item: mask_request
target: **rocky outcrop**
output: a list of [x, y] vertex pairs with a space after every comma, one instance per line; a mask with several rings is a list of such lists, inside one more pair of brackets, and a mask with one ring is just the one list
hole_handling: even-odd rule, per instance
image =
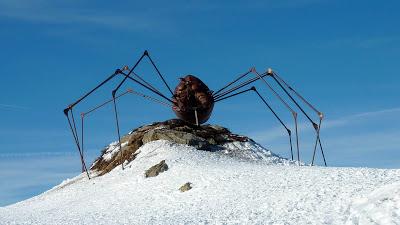
[[180, 144], [184, 144], [195, 147], [200, 150], [213, 151], [220, 149], [221, 145], [231, 142], [245, 142], [251, 140], [247, 137], [231, 133], [228, 129], [220, 126], [212, 125], [203, 125], [197, 126], [178, 119], [173, 119], [162, 122], [159, 122], [137, 128], [121, 138], [122, 151], [120, 154], [119, 144], [115, 142], [108, 146], [103, 150], [101, 155], [92, 165], [91, 170], [97, 171], [99, 175], [104, 175], [123, 162], [129, 162], [135, 159], [137, 154], [137, 151], [142, 145], [152, 141], [161, 140], [166, 140]]
[[155, 129], [149, 131], [145, 134], [144, 135], [142, 139], [143, 144], [145, 144], [152, 141], [159, 140], [166, 140], [174, 142], [180, 144], [185, 144], [187, 145], [196, 147], [198, 149], [203, 149], [205, 150], [211, 147], [208, 141], [191, 133], [180, 131], [168, 129]]

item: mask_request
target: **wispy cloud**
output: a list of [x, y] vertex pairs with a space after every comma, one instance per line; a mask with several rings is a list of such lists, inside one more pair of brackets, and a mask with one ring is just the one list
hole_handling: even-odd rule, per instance
[[89, 7], [79, 6], [77, 2], [59, 1], [45, 1], [47, 0], [35, 1], [17, 0], [13, 1], [7, 0], [0, 0], [0, 16], [35, 23], [41, 23], [57, 25], [63, 24], [66, 25], [92, 25], [107, 28], [117, 29], [129, 31], [130, 30], [147, 30], [159, 25], [160, 23], [140, 13], [123, 13], [119, 11], [96, 9]]
[[250, 4], [246, 1], [227, 2], [205, 1], [179, 1], [174, 3], [166, 2], [158, 2], [156, 6], [144, 2], [140, 3], [134, 2], [122, 4], [112, 4], [107, 7], [74, 1], [69, 1], [63, 0], [59, 1], [41, 0], [34, 1], [24, 0], [0, 0], [0, 17], [6, 17], [34, 23], [56, 24], [91, 25], [129, 31], [133, 30], [138, 31], [161, 30], [165, 31], [166, 26], [170, 29], [174, 29], [174, 24], [182, 20], [181, 16], [187, 16], [188, 13], [211, 12], [220, 12], [221, 10], [236, 11], [259, 11], [272, 10], [286, 8], [297, 8], [319, 3], [328, 2], [325, 0], [300, 0], [296, 1], [282, 0], [254, 1]]
[[383, 114], [391, 113], [400, 112], [400, 107], [396, 108], [393, 108], [381, 110], [375, 111], [364, 112], [356, 114], [350, 117], [351, 118], [358, 118], [374, 116], [379, 116]]
[[3, 181], [7, 181], [7, 185], [0, 185], [0, 207], [6, 205], [17, 202], [41, 193], [55, 185], [60, 183], [64, 179], [72, 177], [80, 173], [80, 163], [76, 156], [48, 156], [46, 157], [9, 158], [0, 158], [0, 176]]
[[240, 11], [242, 12], [246, 10], [257, 11], [264, 11], [289, 8], [300, 8], [305, 7], [311, 5], [324, 3], [329, 1], [323, 0], [299, 0], [295, 1], [289, 0], [257, 0], [251, 2], [251, 4], [248, 3], [248, 1], [231, 1], [227, 4], [226, 2], [216, 1], [184, 1], [182, 5], [184, 10], [197, 11], [219, 11], [223, 9], [231, 11]]
[[388, 35], [374, 36], [353, 37], [351, 36], [347, 37], [343, 37], [330, 40], [327, 40], [319, 43], [315, 43], [312, 45], [316, 45], [319, 47], [335, 48], [339, 47], [344, 48], [342, 47], [351, 48], [368, 49], [384, 47], [389, 47], [394, 45], [398, 45], [400, 41], [400, 36], [391, 34], [386, 34]]
[[4, 104], [0, 104], [0, 110], [28, 110], [29, 108], [25, 106], [16, 105]]
[[[323, 124], [322, 129], [322, 141], [327, 159], [329, 165], [344, 166], [364, 166], [384, 168], [398, 168], [400, 161], [400, 154], [399, 150], [400, 142], [399, 135], [400, 121], [397, 116], [400, 112], [400, 107], [357, 113], [335, 119], [326, 120]], [[288, 144], [285, 135], [285, 131], [280, 127], [276, 127], [268, 130], [256, 132], [251, 135], [254, 139], [279, 154], [288, 155]], [[309, 123], [300, 123], [300, 146], [301, 158], [307, 160], [311, 159], [312, 150], [314, 146], [315, 136], [314, 131]]]
[[[328, 119], [323, 122], [322, 126], [324, 130], [341, 127], [350, 125], [354, 123], [360, 122], [360, 120], [371, 118], [375, 117], [384, 116], [385, 114], [400, 113], [400, 107], [396, 107], [398, 108], [393, 108], [374, 111], [370, 111], [357, 113], [352, 115], [342, 117], [335, 119]], [[280, 125], [275, 127], [267, 130], [254, 132], [251, 136], [257, 140], [263, 142], [272, 141], [276, 139], [286, 135], [286, 131]], [[298, 128], [304, 132], [314, 131], [311, 126], [309, 122], [303, 122], [298, 124]], [[366, 122], [371, 122], [370, 120]]]
[[357, 46], [361, 48], [373, 48], [383, 46], [390, 45], [394, 43], [398, 43], [400, 41], [400, 37], [396, 36], [380, 36], [376, 37], [372, 37], [361, 40], [358, 42]]
[[[26, 158], [43, 157], [62, 157], [71, 156], [76, 157], [77, 161], [79, 156], [77, 150], [73, 149], [70, 150], [72, 151], [53, 152], [49, 151], [29, 152], [21, 152], [9, 153], [11, 152], [1, 153], [0, 151], [0, 159], [5, 159], [9, 158], [18, 159]], [[85, 160], [89, 160], [90, 162], [97, 157], [99, 153], [99, 149], [85, 149]]]

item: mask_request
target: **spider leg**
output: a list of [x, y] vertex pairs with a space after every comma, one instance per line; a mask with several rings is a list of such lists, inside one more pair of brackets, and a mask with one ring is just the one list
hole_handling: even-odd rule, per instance
[[[239, 89], [256, 81], [260, 79], [260, 78], [256, 76], [257, 77], [251, 78], [249, 79], [221, 93], [221, 92], [217, 94], [218, 93], [214, 93], [213, 96], [216, 99], [223, 97]], [[217, 92], [221, 91], [226, 88], [230, 86], [237, 81], [243, 77], [247, 75], [251, 72], [253, 72], [254, 68], [252, 68], [249, 72], [242, 75], [234, 81], [225, 86], [222, 90], [217, 91]], [[260, 77], [264, 77], [268, 75], [267, 73], [265, 73], [260, 75], [262, 76]]]
[[[293, 151], [292, 142], [291, 131], [284, 123], [281, 119], [272, 108], [268, 103], [261, 95], [255, 87], [254, 86], [250, 88], [242, 91], [240, 91], [235, 93], [215, 100], [215, 102], [217, 102], [233, 97], [250, 91], [254, 91], [257, 95], [262, 101], [269, 109], [280, 123], [286, 130], [288, 133], [290, 146], [291, 156], [292, 161], [293, 159]], [[299, 152], [298, 154], [298, 160], [299, 158]], [[296, 127], [296, 131], [297, 133], [297, 129]]]
[[[147, 50], [142, 55], [137, 61], [131, 70], [126, 66], [122, 69], [118, 69], [112, 74], [94, 88], [92, 89], [66, 108], [63, 111], [67, 119], [75, 142], [79, 153], [80, 154], [82, 166], [85, 167], [89, 180], [90, 179], [89, 175], [87, 171], [86, 166], [83, 159], [83, 154], [75, 124], [75, 119], [72, 110], [73, 108], [90, 95], [102, 86], [118, 75], [123, 75], [124, 77], [123, 81], [118, 85], [116, 89], [112, 91], [115, 113], [116, 113], [116, 107], [115, 98], [116, 92], [121, 86], [128, 78], [138, 84], [167, 100], [172, 103], [170, 99], [166, 97], [159, 91], [150, 84], [141, 78], [140, 76], [133, 72], [133, 71], [137, 66], [142, 61], [144, 57], [148, 58], [160, 77], [168, 88], [171, 93], [172, 93], [170, 88], [161, 74], [154, 62], [149, 55]], [[137, 78], [135, 79], [130, 76], [131, 73]], [[129, 70], [128, 74], [124, 73], [124, 70]], [[116, 120], [118, 116], [116, 114]], [[119, 124], [118, 127], [118, 132], [119, 130]]]
[[73, 112], [73, 108], [91, 94], [98, 89], [117, 75], [118, 75], [120, 70], [118, 68], [116, 71], [94, 88], [87, 93], [83, 95], [83, 96], [63, 110], [64, 114], [67, 118], [70, 129], [72, 134], [79, 153], [81, 161], [82, 166], [86, 172], [87, 175], [90, 180], [90, 178], [89, 173], [88, 173], [85, 162], [83, 156], [83, 149], [82, 149], [80, 144], [76, 127], [75, 120]]
[[[159, 76], [167, 87], [171, 94], [173, 95], [172, 91], [166, 82], [164, 78], [151, 58], [147, 50], [142, 54], [142, 55], [135, 65], [129, 70], [128, 74], [122, 73], [125, 77], [119, 84], [112, 92], [113, 101], [115, 118], [117, 130], [119, 145], [121, 157], [122, 160], [123, 156], [123, 153], [121, 143], [120, 130], [118, 118], [118, 114], [117, 107], [115, 99], [115, 95], [118, 90], [128, 78], [133, 81], [139, 84], [149, 90], [166, 99], [172, 103], [172, 100], [169, 99], [162, 94], [162, 93], [147, 82], [137, 74], [133, 72], [134, 70], [144, 57], [147, 57], [150, 61]], [[131, 74], [135, 77], [140, 80], [141, 81], [139, 81], [135, 79], [130, 76]], [[121, 162], [122, 169], [124, 169], [123, 162]]]
[[237, 78], [231, 82], [224, 86], [224, 87], [213, 93], [213, 95], [216, 95], [222, 91], [238, 81], [249, 74], [251, 71], [251, 69], [245, 73], [241, 75]]
[[[287, 109], [292, 113], [294, 120], [295, 124], [296, 138], [297, 154], [298, 160], [300, 163], [299, 146], [298, 131], [297, 114], [288, 104], [272, 87], [264, 78], [263, 76], [259, 74], [256, 70], [253, 71], [263, 82], [274, 94]], [[267, 75], [268, 75], [268, 73], [264, 73]]]
[[[116, 100], [115, 96], [113, 95], [112, 101], [113, 99], [114, 112], [116, 124], [118, 137], [119, 149], [120, 151], [118, 152], [122, 152], [122, 148], [121, 141], [120, 130], [118, 117], [118, 113], [117, 109]], [[121, 156], [121, 163], [120, 161], [122, 169], [123, 170], [124, 168], [122, 159], [124, 155], [123, 154], [124, 153], [120, 153], [122, 154]]]
[[319, 142], [319, 144], [321, 151], [325, 166], [327, 166], [325, 157], [321, 142], [320, 137], [320, 129], [322, 120], [320, 117], [319, 125], [318, 127], [316, 140], [315, 142], [313, 154], [311, 166], [312, 164], [313, 166], [316, 152], [317, 145], [318, 143], [316, 142]]
[[[324, 114], [319, 111], [302, 96], [288, 84], [278, 75], [273, 71], [269, 68], [267, 73], [268, 73], [288, 96], [295, 104], [307, 118], [312, 124], [316, 132], [316, 139], [314, 147], [312, 161], [311, 165], [313, 165], [314, 164], [315, 154], [318, 142], [320, 147], [323, 159], [325, 166], [327, 166], [327, 165], [323, 149], [320, 138], [320, 132], [321, 124], [323, 119], [323, 115]], [[298, 103], [289, 93], [284, 86], [285, 86], [292, 92], [310, 108], [317, 113], [317, 114], [319, 118], [319, 124], [317, 125], [303, 109]]]
[[[155, 91], [150, 87], [140, 81], [136, 79], [131, 77], [127, 74], [122, 71], [121, 70], [121, 74], [126, 77], [125, 78], [129, 79], [135, 83], [136, 83], [150, 91], [156, 94], [166, 100], [170, 102], [171, 104], [172, 102], [172, 100], [168, 98], [164, 95], [158, 91]], [[115, 89], [112, 93], [113, 97], [115, 95], [116, 91]]]
[[[81, 145], [82, 157], [84, 160], [84, 116], [85, 115], [81, 114]], [[86, 171], [85, 170], [85, 168], [82, 164], [82, 172]]]
[[[122, 149], [121, 142], [120, 129], [119, 125], [118, 112], [117, 108], [116, 99], [118, 97], [113, 96], [112, 100], [108, 101], [108, 102], [112, 101], [113, 102], [115, 118], [117, 130], [119, 145], [120, 153], [118, 154], [121, 154], [121, 166], [123, 170], [124, 168], [123, 163], [124, 153]], [[144, 98], [146, 99], [157, 103], [168, 107], [172, 107], [172, 105], [167, 103], [160, 100], [144, 94], [128, 89], [128, 91], [127, 92]]]
[[[73, 108], [90, 95], [94, 92], [112, 79], [119, 74], [121, 74], [122, 70], [121, 69], [117, 69], [117, 70], [94, 88], [92, 89], [77, 100], [71, 104], [66, 108], [63, 110], [64, 114], [67, 118], [73, 137], [75, 142], [77, 146], [78, 151], [80, 155], [82, 166], [83, 167], [85, 167], [86, 172], [89, 179], [90, 179], [85, 163], [83, 159], [83, 155], [79, 141], [78, 133], [77, 132], [75, 123], [75, 119], [73, 115]], [[143, 56], [137, 61], [136, 65], [137, 64], [141, 61], [144, 56]], [[128, 68], [126, 66], [123, 70]]]
[[68, 107], [64, 109], [64, 114], [67, 115], [69, 110], [73, 109], [72, 108], [83, 100], [95, 91], [106, 83], [117, 75], [118, 75], [120, 70], [118, 68], [114, 73], [110, 75], [107, 79], [102, 82], [90, 91], [84, 95], [76, 101], [68, 106]]
[[170, 108], [174, 106], [173, 105], [166, 102], [164, 102], [160, 100], [147, 95], [143, 94], [139, 92], [133, 91], [132, 89], [128, 89], [128, 91], [131, 95], [132, 94], [142, 97], [146, 99], [154, 102], [165, 106]]
[[149, 54], [148, 51], [144, 51], [147, 52], [147, 56], [153, 66], [157, 72], [159, 76], [162, 80], [170, 92], [172, 96], [173, 94], [173, 93], [170, 87], [167, 83], [157, 67], [152, 59]]
[[[68, 118], [68, 123], [74, 138], [75, 143], [77, 147], [80, 157], [82, 166], [86, 172], [88, 179], [90, 179], [90, 177], [84, 160], [80, 145], [79, 140], [77, 133], [74, 116], [73, 117], [73, 112], [72, 108], [66, 112], [67, 120]], [[71, 115], [71, 119], [70, 117], [69, 115]], [[71, 122], [72, 119], [72, 124]]]
[[[160, 100], [147, 95], [143, 94], [139, 92], [133, 91], [132, 89], [128, 89], [128, 90], [122, 93], [115, 97], [115, 99], [117, 99], [127, 94], [133, 94], [144, 98], [149, 100], [160, 104], [168, 107], [172, 107], [173, 106], [169, 104]], [[106, 105], [113, 101], [113, 99], [110, 99], [96, 106], [85, 112], [81, 113], [81, 115], [86, 116], [90, 114], [100, 108], [101, 108]]]
[[80, 148], [82, 153], [82, 157], [83, 157], [84, 147], [83, 142], [84, 144], [84, 118], [90, 114], [101, 108], [119, 98], [127, 94], [133, 94], [141, 97], [154, 102], [168, 107], [172, 107], [173, 106], [169, 104], [160, 100], [147, 95], [143, 94], [139, 92], [133, 91], [132, 89], [128, 89], [128, 90], [115, 97], [115, 100], [114, 98], [106, 101], [96, 106], [85, 112], [81, 113], [81, 139]]
[[[80, 156], [82, 167], [82, 172], [86, 172], [87, 175], [90, 180], [90, 177], [87, 168], [84, 158], [84, 120], [85, 116], [102, 107], [111, 101], [108, 101], [84, 113], [81, 113], [81, 141], [79, 142], [77, 129], [76, 126], [72, 108], [69, 110], [71, 115], [71, 119], [70, 121], [69, 115], [67, 118], [76, 143]], [[128, 92], [126, 92], [116, 97], [118, 98], [126, 94]], [[71, 120], [72, 120], [72, 124], [71, 125]]]
[[[127, 74], [123, 74], [126, 76], [112, 92], [113, 96], [128, 78], [138, 83], [145, 83], [141, 85], [143, 86], [147, 86], [147, 88], [160, 95], [162, 95], [160, 91], [155, 88], [150, 84], [144, 80], [144, 79], [134, 72], [133, 73], [134, 70], [139, 64], [144, 57], [147, 57], [151, 63], [153, 67], [156, 71], [158, 75], [162, 80], [172, 95], [173, 95], [173, 93], [171, 89], [167, 83], [152, 59], [149, 54], [147, 50], [146, 49], [140, 58], [133, 67], [131, 68]], [[131, 74], [135, 77], [141, 81], [142, 82], [139, 82], [131, 77]], [[162, 97], [166, 98], [165, 96]]]

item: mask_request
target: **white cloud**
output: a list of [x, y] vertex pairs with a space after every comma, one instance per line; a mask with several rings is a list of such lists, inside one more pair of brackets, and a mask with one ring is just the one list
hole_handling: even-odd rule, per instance
[[109, 10], [106, 11], [83, 6], [79, 6], [76, 2], [60, 1], [35, 1], [17, 0], [13, 1], [5, 0], [0, 0], [0, 16], [30, 22], [37, 23], [73, 25], [93, 25], [105, 28], [121, 29], [126, 31], [133, 30], [147, 30], [160, 25], [157, 21], [140, 13], [124, 13], [119, 11]]

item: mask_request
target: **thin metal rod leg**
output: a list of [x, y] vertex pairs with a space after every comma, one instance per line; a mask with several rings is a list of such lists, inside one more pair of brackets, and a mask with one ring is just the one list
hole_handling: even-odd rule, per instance
[[[300, 109], [303, 113], [313, 125], [314, 128], [316, 132], [316, 139], [314, 147], [312, 161], [311, 165], [314, 165], [315, 156], [316, 152], [317, 144], [319, 143], [324, 161], [325, 166], [327, 166], [326, 161], [323, 150], [320, 138], [320, 134], [321, 124], [323, 117], [323, 113], [320, 112], [295, 90], [289, 85], [279, 76], [274, 72], [272, 72], [268, 73], [272, 75], [272, 77], [285, 92], [291, 99]], [[307, 105], [314, 111], [318, 114], [320, 120], [318, 125], [312, 121], [312, 120], [299, 105], [288, 92], [282, 85], [281, 82], [301, 100]]]
[[148, 58], [155, 69], [159, 76], [162, 80], [170, 92], [172, 96], [174, 94], [171, 89], [170, 86], [169, 86], [160, 72], [158, 68], [155, 64], [147, 50], [145, 52]]
[[213, 96], [217, 95], [219, 93], [227, 88], [241, 79], [246, 76], [251, 72], [251, 69], [245, 73], [241, 75], [237, 78], [220, 89], [213, 93]]
[[322, 120], [323, 118], [322, 114], [320, 114], [320, 119], [319, 123], [317, 137], [318, 135], [318, 140], [321, 151], [322, 156], [324, 161], [324, 165], [327, 166], [327, 165], [323, 149], [321, 141], [320, 132]]
[[272, 71], [272, 76], [277, 78], [290, 90], [298, 96], [298, 98], [299, 98], [306, 104], [314, 111], [320, 116], [323, 114], [320, 112], [311, 104], [302, 96], [288, 84], [279, 76], [278, 75], [277, 73], [273, 72]]
[[291, 134], [289, 134], [290, 149], [291, 153], [291, 160], [294, 160], [293, 151], [292, 145], [292, 141]]
[[[291, 157], [293, 161], [293, 150], [292, 145], [291, 130], [287, 127], [276, 113], [268, 103], [261, 95], [254, 86], [250, 88], [233, 94], [228, 95], [230, 96], [224, 96], [214, 101], [217, 102], [228, 99], [233, 97], [250, 91], [254, 91], [257, 95], [262, 101], [269, 109], [280, 123], [286, 130], [288, 132], [290, 148], [291, 150]], [[295, 111], [293, 115], [297, 114], [295, 113]]]
[[[232, 87], [228, 90], [223, 91], [218, 94], [213, 94], [214, 99], [216, 100], [221, 99], [237, 90], [250, 84], [260, 79], [259, 77], [256, 77], [249, 79], [241, 83], [236, 86]], [[263, 77], [267, 76], [267, 74], [265, 73], [260, 76]], [[253, 72], [253, 71], [254, 70], [250, 71]]]
[[316, 140], [315, 147], [313, 154], [312, 162], [311, 166], [315, 165], [314, 164], [315, 155], [316, 151], [316, 146], [318, 142], [321, 150], [322, 158], [323, 156], [324, 165], [327, 166], [326, 160], [323, 149], [320, 138], [318, 135]]
[[[84, 160], [84, 117], [82, 113], [81, 118], [81, 143], [82, 157]], [[82, 164], [82, 172], [84, 172], [84, 168]]]
[[311, 166], [312, 165], [314, 164], [315, 154], [317, 145], [319, 142], [319, 145], [321, 150], [322, 158], [323, 156], [324, 165], [327, 166], [326, 160], [323, 149], [322, 144], [320, 138], [320, 129], [322, 121], [322, 118], [320, 118], [319, 126], [318, 127], [317, 131], [317, 135], [315, 144], [314, 149], [312, 161], [312, 162]]
[[119, 154], [120, 154], [122, 170], [124, 170], [123, 159], [124, 155], [122, 149], [120, 133], [120, 130], [118, 116], [117, 108], [114, 94], [113, 96], [113, 101], [114, 109], [116, 124], [117, 132], [118, 136], [119, 150]]
[[311, 166], [315, 165], [314, 164], [315, 156], [316, 152], [316, 148], [318, 141], [318, 137], [315, 142], [313, 154], [312, 159]]
[[297, 116], [297, 112], [294, 111], [288, 104], [272, 87], [256, 70], [252, 71], [260, 78], [260, 80], [264, 82], [264, 83], [273, 93], [280, 101], [281, 103], [285, 105], [287, 109], [291, 112], [294, 118], [296, 135], [296, 139], [297, 155], [298, 163], [300, 166], [299, 144], [298, 133]]
[[319, 143], [321, 150], [322, 156], [324, 161], [324, 165], [327, 166], [327, 165], [324, 153], [321, 142], [320, 137], [319, 138]]
[[77, 145], [81, 147], [79, 147], [80, 151], [80, 155], [81, 159], [82, 167], [84, 167], [86, 172], [87, 172], [88, 175], [88, 173], [85, 161], [83, 155], [83, 151], [82, 146], [81, 146], [79, 141], [78, 134], [77, 130], [74, 116], [73, 112], [72, 108], [70, 111], [74, 129], [76, 140]]
[[293, 114], [295, 123], [295, 129], [296, 137], [296, 141], [297, 155], [298, 165], [300, 165], [300, 160], [299, 145], [298, 129], [297, 117], [297, 113], [295, 114]]
[[83, 158], [83, 157], [80, 147], [79, 143], [77, 139], [77, 135], [74, 131], [73, 127], [71, 123], [71, 121], [68, 114], [67, 115], [68, 123], [74, 138], [76, 146], [77, 146], [78, 151], [80, 155], [81, 162], [83, 166], [85, 169], [88, 179], [90, 179], [90, 177], [84, 161]]

